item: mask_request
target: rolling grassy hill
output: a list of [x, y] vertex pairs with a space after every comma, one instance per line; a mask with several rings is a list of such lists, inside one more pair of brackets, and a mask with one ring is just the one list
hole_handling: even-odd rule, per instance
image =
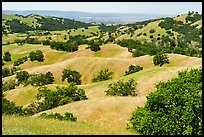
[[[27, 61], [19, 67], [32, 74], [49, 72], [52, 72], [55, 79], [55, 83], [47, 85], [47, 87], [54, 90], [56, 86], [63, 86], [67, 85], [67, 81], [61, 82], [61, 76], [63, 69], [70, 69], [79, 71], [82, 76], [82, 85], [76, 85], [85, 90], [85, 93], [88, 98], [88, 100], [79, 101], [67, 104], [36, 114], [31, 117], [2, 116], [3, 126], [2, 128], [3, 134], [139, 134], [126, 129], [126, 125], [131, 113], [135, 110], [137, 106], [143, 106], [146, 101], [146, 96], [150, 93], [156, 90], [155, 85], [161, 81], [166, 81], [177, 76], [178, 72], [186, 69], [202, 67], [202, 58], [193, 57], [177, 54], [168, 54], [170, 62], [170, 64], [166, 64], [162, 67], [154, 66], [153, 61], [153, 56], [146, 55], [134, 58], [127, 48], [120, 46], [110, 41], [109, 43], [101, 45], [101, 51], [94, 52], [87, 48], [88, 44], [80, 45], [78, 51], [72, 52], [57, 51], [47, 46], [40, 44], [25, 44], [20, 46], [16, 44], [7, 44], [2, 47], [2, 53], [9, 51], [11, 54], [12, 61], [6, 63], [3, 67], [11, 67], [14, 61], [21, 57], [26, 56], [32, 51], [39, 50], [43, 52], [45, 58], [45, 62]], [[150, 40], [150, 35], [149, 31], [154, 28], [156, 32], [152, 35], [155, 37], [159, 35], [167, 35], [166, 30], [158, 25], [163, 19], [148, 23], [140, 29], [134, 30], [132, 38], [127, 32], [132, 26], [124, 26], [111, 33], [115, 36], [116, 40], [127, 39], [143, 39]], [[25, 107], [36, 100], [36, 96], [38, 92], [38, 87], [34, 87], [30, 85], [24, 87], [21, 85], [15, 89], [6, 91], [5, 94], [6, 98], [14, 102], [18, 106], [23, 106]], [[130, 78], [134, 79], [137, 83], [138, 96], [134, 97], [129, 96], [125, 97], [110, 96], [106, 96], [104, 91], [108, 89], [108, 85], [121, 79], [125, 81], [129, 80]], [[79, 119], [77, 123], [58, 121], [38, 118], [37, 116], [43, 112], [50, 113], [60, 113], [71, 112]], [[113, 78], [109, 80], [92, 83], [92, 80], [102, 68], [107, 68], [114, 73]], [[76, 35], [80, 34], [88, 36], [92, 36], [90, 32], [95, 33], [99, 30], [99, 26], [91, 26], [87, 29], [72, 29], [70, 35]], [[14, 34], [3, 35], [2, 40], [4, 44], [20, 38], [22, 39], [27, 37], [27, 34], [14, 33]], [[64, 35], [67, 35], [67, 30], [62, 30], [58, 31], [50, 31], [50, 35], [54, 41], [64, 41]], [[130, 65], [139, 65], [143, 67], [143, 70], [129, 75], [124, 76], [125, 73]], [[10, 16], [4, 15], [2, 21], [14, 19], [20, 19], [24, 17], [14, 15]], [[173, 18], [176, 20], [185, 22], [186, 14]], [[30, 20], [26, 18], [36, 18], [36, 15], [30, 15], [23, 20], [28, 25], [30, 24]], [[190, 24], [193, 25], [198, 24], [198, 28], [202, 28], [202, 19]], [[46, 39], [47, 36], [30, 36], [40, 39]], [[107, 40], [108, 35], [108, 31], [101, 36]], [[3, 78], [3, 80], [7, 80], [11, 78], [15, 78], [15, 75]], [[175, 31], [172, 31], [176, 37], [179, 33]], [[136, 36], [141, 33], [146, 33], [147, 35]]]

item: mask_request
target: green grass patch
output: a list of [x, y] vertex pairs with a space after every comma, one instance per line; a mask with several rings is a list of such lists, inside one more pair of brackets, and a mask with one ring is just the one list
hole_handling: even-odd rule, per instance
[[135, 134], [134, 132], [126, 130], [127, 129], [117, 129], [104, 127], [98, 124], [92, 124], [85, 122], [77, 122], [61, 121], [53, 119], [34, 118], [32, 117], [24, 116], [26, 117], [9, 116], [3, 115], [2, 118], [2, 134], [5, 135], [83, 135], [90, 134], [88, 135], [107, 134], [105, 135], [112, 134]]

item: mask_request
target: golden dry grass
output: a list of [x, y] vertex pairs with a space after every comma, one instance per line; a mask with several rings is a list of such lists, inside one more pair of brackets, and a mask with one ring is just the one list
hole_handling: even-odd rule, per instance
[[[49, 110], [43, 112], [50, 113], [55, 113], [55, 112], [59, 113], [64, 114], [65, 111], [71, 112], [77, 117], [79, 121], [85, 121], [93, 123], [98, 123], [102, 125], [110, 128], [112, 127], [117, 128], [121, 128], [125, 129], [126, 128], [127, 120], [129, 119], [131, 112], [135, 109], [137, 105], [139, 106], [143, 106], [146, 99], [145, 97], [113, 97], [105, 96], [107, 97], [102, 97], [93, 99], [75, 102]], [[34, 117], [38, 115], [42, 113], [37, 113], [39, 114], [34, 115]]]

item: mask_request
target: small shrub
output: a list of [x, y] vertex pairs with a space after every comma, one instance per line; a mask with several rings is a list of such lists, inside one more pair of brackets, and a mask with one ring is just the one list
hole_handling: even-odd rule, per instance
[[126, 82], [123, 82], [123, 80], [119, 80], [118, 82], [111, 84], [107, 87], [110, 88], [104, 92], [106, 92], [106, 95], [113, 96], [126, 96], [130, 95], [132, 96], [136, 96], [137, 94], [136, 84], [138, 84], [133, 80], [135, 79], [131, 79]]
[[102, 69], [98, 74], [95, 79], [94, 77], [92, 80], [92, 82], [95, 82], [107, 80], [112, 78], [113, 72], [109, 72], [109, 69]]
[[10, 52], [4, 52], [3, 60], [7, 62], [10, 61], [11, 61], [11, 56]]
[[56, 119], [70, 121], [76, 122], [77, 121], [77, 117], [75, 117], [72, 113], [68, 112], [66, 112], [64, 118], [61, 114], [60, 116], [60, 113], [56, 113], [52, 114], [54, 113], [50, 114], [42, 113], [39, 117], [51, 119]]
[[157, 32], [153, 29], [152, 29], [148, 32], [150, 33], [154, 33]]
[[137, 66], [131, 65], [130, 67], [129, 65], [129, 70], [127, 71], [125, 71], [125, 75], [127, 75], [137, 72], [144, 69], [142, 68], [144, 67], [142, 67], [138, 65]]

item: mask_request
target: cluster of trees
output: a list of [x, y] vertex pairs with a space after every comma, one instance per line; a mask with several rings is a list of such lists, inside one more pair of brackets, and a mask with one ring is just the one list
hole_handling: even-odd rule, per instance
[[200, 13], [199, 15], [197, 11], [195, 14], [192, 10], [192, 12], [189, 12], [187, 17], [184, 19], [187, 21], [189, 21], [193, 23], [197, 21], [202, 20], [202, 16]]
[[116, 30], [119, 26], [107, 26], [103, 24], [101, 24], [99, 28], [100, 32], [115, 32]]
[[189, 56], [198, 57], [202, 57], [202, 51], [199, 51], [198, 48], [195, 48], [190, 45], [187, 45], [184, 40], [180, 36], [178, 39], [177, 46], [175, 40], [173, 40], [168, 37], [163, 36], [161, 39], [163, 43], [168, 42], [170, 42], [170, 45], [162, 45], [164, 44], [156, 45], [156, 44], [152, 42], [150, 43], [144, 42], [143, 44], [138, 40], [126, 39], [119, 41], [117, 41], [117, 44], [123, 47], [127, 47], [128, 49], [128, 51], [132, 52], [132, 56], [135, 57], [146, 55], [151, 55], [149, 56], [156, 55], [157, 52], [170, 53], [175, 53]]
[[144, 135], [202, 135], [202, 69], [200, 68], [198, 69], [192, 69], [189, 71], [186, 70], [178, 73], [178, 77], [172, 79], [167, 82], [161, 82], [156, 85], [157, 91], [150, 93], [147, 97], [147, 101], [144, 107], [138, 107], [132, 114], [129, 123], [128, 127], [139, 132]]
[[115, 74], [113, 72], [109, 72], [109, 69], [105, 68], [106, 69], [103, 69], [98, 73], [96, 77], [92, 79], [92, 82], [104, 81], [105, 80], [111, 79], [113, 74]]
[[52, 73], [50, 72], [48, 72], [44, 74], [38, 74], [32, 75], [29, 79], [29, 84], [31, 84], [33, 86], [40, 86], [48, 84], [52, 84], [54, 82], [54, 78]]
[[24, 57], [18, 58], [16, 61], [15, 60], [13, 65], [16, 66], [20, 66], [18, 65], [22, 64], [28, 60], [28, 57], [26, 56]]
[[81, 82], [81, 77], [82, 75], [77, 71], [68, 69], [64, 69], [62, 72], [62, 80], [63, 82], [66, 78], [67, 80], [67, 82], [70, 83], [72, 82], [78, 85], [80, 85], [82, 81]]
[[8, 31], [11, 33], [25, 33], [26, 31], [30, 31], [35, 29], [31, 27], [17, 19], [13, 19], [11, 20], [6, 20], [5, 25], [9, 26], [10, 30]]
[[159, 24], [160, 27], [165, 29], [168, 30], [172, 29], [172, 30], [177, 32], [185, 36], [183, 38], [185, 42], [191, 44], [192, 41], [198, 42], [202, 42], [201, 41], [200, 35], [202, 35], [202, 31], [201, 29], [197, 29], [196, 27], [189, 24], [185, 24], [181, 21], [177, 21], [172, 18], [165, 18], [163, 22], [162, 20]]
[[122, 80], [116, 81], [118, 82], [113, 83], [108, 86], [108, 90], [105, 91], [106, 95], [111, 96], [128, 96], [128, 95], [132, 96], [136, 96], [138, 91], [137, 92], [136, 86], [137, 84], [134, 79], [130, 79], [126, 82], [125, 82]]
[[31, 115], [39, 112], [54, 108], [55, 107], [59, 106], [76, 101], [84, 100], [88, 99], [85, 94], [85, 90], [77, 87], [74, 83], [71, 83], [67, 86], [65, 86], [61, 87], [57, 86], [55, 91], [53, 91], [44, 86], [38, 88], [39, 92], [36, 97], [37, 99], [37, 101], [32, 103], [26, 108], [26, 112]]
[[40, 62], [43, 62], [45, 60], [44, 57], [43, 52], [39, 50], [35, 50], [37, 51], [32, 51], [30, 52], [28, 57], [30, 58], [30, 61], [35, 61], [36, 60]]
[[128, 71], [125, 71], [125, 75], [127, 75], [137, 72], [144, 69], [142, 68], [144, 67], [142, 67], [138, 65], [134, 66], [135, 65], [131, 65], [130, 64], [129, 69]]
[[48, 84], [52, 84], [54, 82], [54, 78], [52, 73], [50, 72], [48, 72], [44, 74], [43, 73], [41, 74], [37, 74], [31, 75], [26, 71], [19, 71], [21, 72], [17, 72], [16, 76], [16, 80], [17, 79], [19, 84], [24, 84], [25, 86], [29, 84], [31, 84], [33, 86], [40, 86]]
[[82, 28], [90, 26], [92, 26], [92, 24], [90, 23], [86, 23], [82, 22], [69, 19], [65, 18], [51, 17], [42, 17], [40, 18], [36, 18], [37, 20], [37, 22], [41, 24], [41, 26], [37, 26], [36, 29], [38, 30], [42, 30], [55, 31], [60, 30], [73, 29]]
[[38, 117], [49, 119], [55, 119], [69, 121], [76, 122], [77, 121], [77, 117], [75, 117], [72, 113], [68, 112], [67, 113], [66, 111], [65, 116], [63, 116], [59, 113], [56, 113], [52, 114], [54, 113], [48, 114], [44, 113], [40, 114], [40, 116]]

